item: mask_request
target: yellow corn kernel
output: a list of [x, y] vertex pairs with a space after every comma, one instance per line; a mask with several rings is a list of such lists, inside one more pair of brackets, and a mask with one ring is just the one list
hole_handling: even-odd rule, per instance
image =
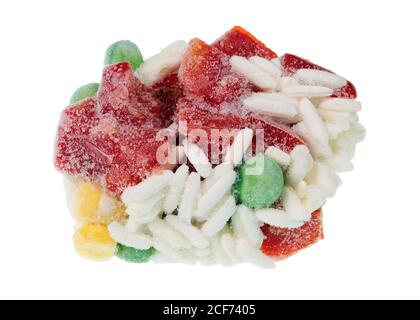
[[88, 218], [95, 215], [98, 209], [98, 205], [102, 194], [101, 190], [90, 182], [82, 182], [79, 186], [77, 190], [77, 214], [82, 218]]
[[77, 230], [73, 237], [74, 245], [76, 250], [81, 257], [91, 260], [100, 261], [105, 261], [110, 259], [114, 255], [116, 248], [117, 243], [110, 237], [107, 226], [99, 224], [88, 224], [83, 226]]
[[89, 182], [83, 182], [78, 187], [76, 193], [76, 206], [74, 214], [75, 219], [81, 224], [92, 223], [109, 224], [114, 221], [121, 221], [125, 216], [125, 208], [122, 202], [108, 195], [107, 193], [103, 192], [101, 188]]

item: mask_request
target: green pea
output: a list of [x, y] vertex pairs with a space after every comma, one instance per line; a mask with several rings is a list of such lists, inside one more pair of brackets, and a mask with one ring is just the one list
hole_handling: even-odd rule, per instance
[[250, 159], [240, 166], [238, 170], [238, 178], [234, 186], [234, 193], [238, 201], [248, 207], [255, 209], [267, 208], [277, 201], [280, 197], [283, 191], [284, 183], [284, 178], [283, 171], [278, 163], [270, 158], [260, 154]]
[[127, 262], [134, 263], [144, 263], [149, 261], [150, 257], [154, 254], [156, 250], [152, 247], [146, 250], [141, 250], [130, 247], [125, 246], [119, 243], [117, 245], [117, 249], [116, 256], [123, 260]]
[[121, 62], [129, 62], [134, 72], [143, 62], [143, 58], [141, 53], [136, 44], [133, 43], [127, 40], [122, 40], [117, 42], [116, 42], [111, 45], [107, 48], [106, 53], [104, 64], [107, 65], [113, 64]]
[[79, 88], [75, 91], [71, 97], [70, 102], [72, 104], [76, 103], [90, 97], [95, 97], [99, 88], [99, 84], [97, 83], [89, 83]]

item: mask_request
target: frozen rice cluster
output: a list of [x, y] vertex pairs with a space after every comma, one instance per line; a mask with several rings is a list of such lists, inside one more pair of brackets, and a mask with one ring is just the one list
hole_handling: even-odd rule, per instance
[[129, 262], [141, 263], [149, 261], [231, 266], [238, 263], [251, 263], [264, 268], [273, 268], [275, 261], [284, 259], [323, 238], [322, 207], [335, 193], [341, 181], [337, 173], [351, 170], [356, 144], [364, 139], [365, 131], [356, 114], [361, 110], [353, 84], [337, 74], [292, 54], [279, 56], [241, 27], [235, 27], [210, 45], [198, 39], [189, 42], [177, 41], [145, 61], [136, 45], [128, 41], [118, 41], [107, 49], [101, 84], [92, 83], [80, 88], [73, 94], [70, 105], [63, 112], [57, 133], [55, 165], [64, 174], [67, 202], [77, 224], [74, 240], [76, 250], [83, 257], [94, 260], [107, 260], [114, 256]]

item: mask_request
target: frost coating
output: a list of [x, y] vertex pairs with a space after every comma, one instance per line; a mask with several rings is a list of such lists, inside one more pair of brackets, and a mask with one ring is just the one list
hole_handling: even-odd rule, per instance
[[[68, 183], [69, 205], [73, 212], [78, 210], [91, 221], [107, 224], [111, 222], [106, 229], [114, 241], [136, 250], [149, 250], [153, 261], [232, 265], [247, 262], [263, 267], [273, 267], [273, 262], [265, 254], [276, 259], [282, 259], [322, 238], [322, 218], [318, 210], [336, 191], [341, 182], [336, 172], [353, 170], [352, 162], [356, 144], [364, 138], [365, 132], [358, 119], [361, 104], [355, 100], [356, 92], [353, 85], [344, 78], [289, 53], [280, 58], [244, 29], [236, 27], [211, 46], [195, 38], [188, 46], [182, 41], [174, 43], [146, 61], [136, 73], [140, 80], [134, 77], [131, 68], [124, 63], [106, 67], [98, 99], [88, 99], [67, 109], [60, 127], [56, 166], [74, 178]], [[257, 129], [263, 129], [265, 147], [261, 151], [285, 172], [285, 188], [279, 199], [268, 208], [253, 210], [235, 202], [231, 190], [236, 178], [235, 168], [240, 166], [258, 146], [254, 135]], [[162, 167], [149, 160], [155, 150], [149, 144], [157, 131], [173, 121], [185, 120], [187, 125], [208, 133], [213, 129], [235, 129], [218, 158], [224, 162], [213, 166], [213, 153], [208, 156], [206, 148], [194, 143], [169, 146], [171, 160]], [[87, 180], [99, 188], [85, 189], [83, 207], [77, 189]], [[175, 125], [169, 130], [187, 141], [189, 132]], [[174, 114], [165, 109], [167, 100], [177, 107], [174, 120], [161, 114]], [[99, 247], [93, 241], [85, 247], [101, 251]], [[188, 162], [181, 164], [184, 153]]]

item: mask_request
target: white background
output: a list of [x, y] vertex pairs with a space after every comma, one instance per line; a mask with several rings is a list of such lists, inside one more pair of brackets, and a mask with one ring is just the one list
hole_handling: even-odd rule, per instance
[[[1, 141], [0, 172], [1, 205], [0, 210], [0, 298], [81, 298], [190, 299], [194, 298], [263, 299], [302, 298], [420, 298], [420, 190], [419, 183], [420, 51], [418, 46], [420, 25], [418, 1], [231, 1], [121, 1], [0, 1], [0, 137]], [[73, 221], [65, 205], [61, 177], [54, 169], [52, 160], [55, 132], [60, 113], [75, 88], [85, 83], [100, 80], [104, 51], [109, 44], [120, 39], [130, 39], [138, 44], [146, 58], [176, 39], [189, 39], [196, 36], [210, 42], [234, 25], [242, 25], [280, 54], [287, 51], [310, 59], [341, 74], [355, 83], [364, 106], [361, 119], [368, 131], [367, 139], [358, 147], [354, 172], [343, 175], [344, 183], [337, 194], [325, 207], [325, 240], [279, 264], [275, 270], [261, 270], [247, 264], [231, 268], [176, 265], [130, 265], [115, 259], [107, 263], [94, 263], [79, 258], [72, 248]]]

